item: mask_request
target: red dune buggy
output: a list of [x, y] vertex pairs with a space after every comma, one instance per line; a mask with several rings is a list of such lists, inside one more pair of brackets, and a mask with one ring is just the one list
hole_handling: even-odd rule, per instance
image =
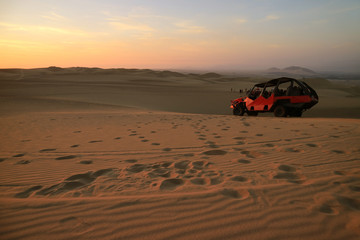
[[281, 78], [274, 79], [267, 82], [257, 84], [247, 93], [247, 97], [239, 98], [231, 101], [231, 107], [233, 110], [233, 114], [242, 116], [246, 113], [250, 116], [257, 116], [259, 112], [274, 112], [275, 117], [284, 117], [288, 116], [295, 117], [301, 117], [303, 112], [318, 103], [319, 97], [313, 88], [303, 81], [290, 78], [283, 77]]

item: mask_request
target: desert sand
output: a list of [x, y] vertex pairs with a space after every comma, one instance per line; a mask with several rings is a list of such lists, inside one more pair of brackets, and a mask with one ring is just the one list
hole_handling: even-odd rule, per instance
[[110, 70], [76, 68], [68, 69], [3, 70], [0, 74], [0, 127], [0, 235], [2, 239], [360, 239], [360, 144], [359, 95], [354, 89], [319, 86], [320, 103], [304, 114], [304, 118], [275, 118], [268, 114], [251, 117], [232, 116], [229, 102], [240, 94], [229, 89], [250, 88], [258, 78], [227, 78], [213, 74], [204, 75], [145, 70]]

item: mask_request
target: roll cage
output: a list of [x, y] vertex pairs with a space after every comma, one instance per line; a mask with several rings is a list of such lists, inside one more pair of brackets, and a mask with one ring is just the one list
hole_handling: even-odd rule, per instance
[[[270, 97], [273, 93], [275, 97], [284, 96], [298, 96], [307, 95], [311, 96], [318, 97], [315, 91], [307, 84], [305, 82], [290, 78], [283, 77], [283, 78], [274, 79], [267, 82], [256, 84], [254, 86], [247, 94], [250, 99], [255, 100], [257, 97], [262, 96], [266, 98]], [[283, 89], [285, 85], [286, 89]]]

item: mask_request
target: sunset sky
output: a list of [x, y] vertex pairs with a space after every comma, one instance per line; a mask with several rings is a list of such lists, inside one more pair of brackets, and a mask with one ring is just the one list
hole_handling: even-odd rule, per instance
[[272, 67], [284, 67], [295, 65], [324, 70], [360, 71], [360, 0], [190, 0], [63, 0], [0, 0], [0, 68], [21, 67], [26, 68], [56, 66], [65, 67], [78, 66], [111, 68], [109, 67], [179, 69], [189, 68], [194, 69], [262, 69]]

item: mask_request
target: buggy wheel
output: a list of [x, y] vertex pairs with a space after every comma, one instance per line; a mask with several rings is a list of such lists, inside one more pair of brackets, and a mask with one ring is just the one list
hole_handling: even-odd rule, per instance
[[233, 115], [243, 116], [245, 112], [245, 109], [240, 106], [236, 106], [238, 107], [233, 108]]
[[286, 112], [286, 108], [282, 105], [278, 105], [274, 110], [274, 116], [277, 117], [286, 117], [287, 113]]
[[257, 116], [258, 114], [258, 112], [254, 111], [249, 111], [247, 112], [248, 116]]
[[290, 116], [293, 117], [301, 117], [302, 115], [302, 109], [293, 108], [289, 113]]

